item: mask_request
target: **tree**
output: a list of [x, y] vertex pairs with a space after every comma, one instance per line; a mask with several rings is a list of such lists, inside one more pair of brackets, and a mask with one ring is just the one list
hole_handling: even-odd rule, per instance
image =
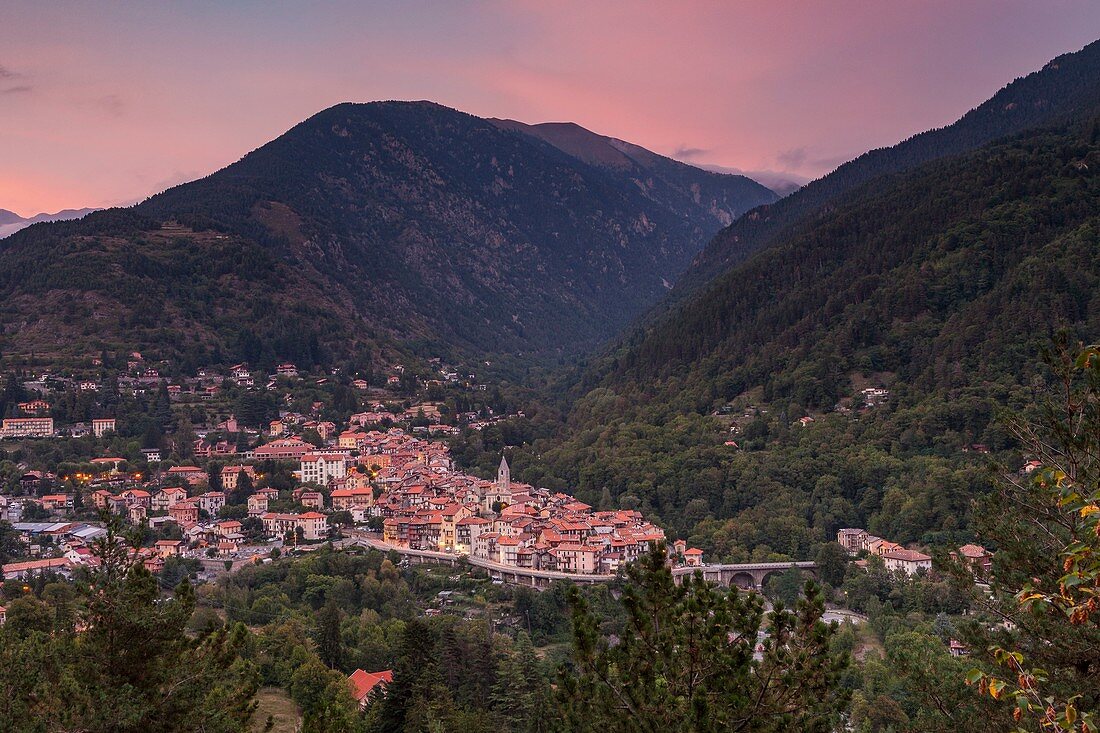
[[835, 542], [827, 542], [820, 546], [815, 556], [815, 562], [817, 567], [818, 577], [822, 582], [837, 588], [843, 584], [847, 570], [849, 559], [847, 551], [839, 544]]
[[248, 497], [254, 493], [255, 489], [254, 483], [250, 474], [244, 470], [240, 470], [237, 475], [237, 483], [227, 498], [227, 504], [242, 505], [247, 503]]
[[439, 667], [437, 635], [434, 629], [424, 621], [414, 619], [407, 624], [403, 635], [401, 651], [394, 669], [393, 682], [387, 686], [386, 696], [372, 704], [372, 729], [380, 733], [397, 733], [428, 730], [430, 725], [437, 725], [448, 717], [452, 709], [450, 694], [443, 682]]
[[947, 733], [969, 733], [980, 730], [1002, 730], [1011, 725], [1010, 715], [995, 703], [976, 696], [960, 682], [971, 665], [967, 660], [951, 656], [944, 642], [938, 638], [915, 632], [903, 632], [886, 636], [886, 659], [868, 658], [863, 669], [863, 686], [853, 697], [851, 719], [854, 729], [860, 733], [876, 733], [883, 730], [898, 733], [921, 733], [928, 731]]
[[35, 632], [47, 634], [51, 631], [54, 617], [49, 606], [33, 596], [24, 596], [13, 601], [8, 605], [6, 613], [6, 631], [17, 636], [27, 636]]
[[521, 631], [510, 653], [501, 661], [496, 684], [492, 697], [493, 706], [507, 723], [511, 733], [542, 733], [549, 730], [552, 717], [549, 693], [549, 682], [539, 668], [539, 662], [529, 636]]
[[22, 544], [19, 539], [20, 534], [8, 521], [0, 521], [0, 563], [6, 563], [11, 562], [13, 558], [19, 557], [23, 551]]
[[825, 607], [817, 588], [810, 582], [794, 614], [779, 607], [770, 614], [760, 662], [753, 657], [764, 616], [761, 598], [732, 589], [727, 593], [705, 582], [700, 576], [685, 578], [681, 586], [674, 585], [663, 546], [629, 566], [622, 601], [628, 619], [616, 645], [599, 634], [600, 622], [577, 590], [572, 590], [574, 670], [563, 675], [560, 700], [565, 729], [572, 731], [703, 733], [710, 731], [833, 731], [847, 703], [847, 693], [839, 687], [840, 676], [848, 664], [847, 654], [829, 652], [829, 642], [836, 630], [820, 620]]
[[336, 669], [340, 667], [342, 662], [341, 615], [340, 609], [334, 600], [330, 598], [316, 615], [315, 622], [316, 626], [315, 637], [319, 657], [329, 668]]
[[291, 696], [302, 709], [303, 715], [302, 733], [342, 733], [356, 730], [358, 713], [345, 676], [341, 673], [327, 668], [316, 656], [310, 655], [306, 661], [295, 669], [291, 676], [288, 687]]
[[765, 594], [774, 601], [782, 602], [785, 606], [792, 606], [796, 604], [800, 596], [804, 583], [801, 571], [795, 567], [791, 567], [781, 573], [769, 575], [763, 587]]
[[1097, 731], [1100, 715], [1100, 346], [1090, 346], [1073, 355], [1065, 341], [1046, 357], [1057, 380], [1037, 420], [1019, 414], [1008, 425], [1028, 455], [1035, 457], [1042, 466], [1025, 476], [1006, 471], [979, 517], [980, 536], [997, 545], [991, 585], [992, 604], [978, 594], [975, 601], [1013, 624], [989, 629], [972, 623], [968, 631], [972, 646], [1007, 673], [993, 674], [974, 668], [967, 679], [995, 699], [1013, 700], [1017, 720], [1033, 723], [1045, 730]]
[[170, 397], [167, 387], [167, 382], [162, 381], [158, 389], [155, 403], [150, 415], [153, 425], [163, 431], [168, 429], [172, 426], [173, 418]]
[[[55, 627], [49, 636], [35, 630], [25, 638], [0, 630], [0, 679], [0, 716], [12, 731], [65, 730], [97, 730], [136, 733], [152, 730], [180, 733], [197, 730], [231, 733], [246, 731], [255, 706], [252, 699], [258, 687], [254, 669], [239, 657], [248, 633], [244, 626], [219, 627], [192, 639], [184, 632], [196, 604], [193, 589], [185, 579], [170, 598], [162, 600], [156, 579], [140, 564], [131, 561], [131, 550], [112, 530], [95, 547], [100, 563], [80, 587], [77, 607], [78, 623], [65, 628]], [[18, 658], [19, 665], [6, 663]]]
[[193, 454], [196, 437], [190, 418], [185, 415], [177, 421], [177, 428], [173, 438], [175, 446], [175, 452], [183, 459], [191, 458]]

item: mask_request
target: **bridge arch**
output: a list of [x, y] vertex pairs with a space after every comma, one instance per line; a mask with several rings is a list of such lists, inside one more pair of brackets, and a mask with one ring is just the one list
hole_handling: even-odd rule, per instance
[[768, 580], [775, 576], [788, 572], [793, 568], [797, 570], [803, 581], [807, 578], [811, 578], [816, 579], [816, 574], [813, 568], [792, 566], [783, 568], [773, 568], [765, 570], [759, 572], [757, 577], [759, 589], [763, 589]]
[[753, 574], [748, 571], [738, 571], [730, 575], [727, 582], [723, 584], [732, 587], [736, 587], [745, 590], [753, 590], [757, 588], [756, 580]]

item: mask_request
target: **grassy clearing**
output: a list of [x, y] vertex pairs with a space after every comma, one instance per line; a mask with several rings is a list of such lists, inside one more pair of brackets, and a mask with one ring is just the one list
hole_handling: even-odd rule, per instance
[[256, 696], [258, 706], [253, 719], [253, 732], [258, 733], [264, 731], [269, 715], [274, 721], [274, 726], [270, 729], [272, 733], [297, 733], [300, 729], [302, 721], [301, 713], [298, 707], [284, 690], [274, 687], [264, 687], [259, 690]]

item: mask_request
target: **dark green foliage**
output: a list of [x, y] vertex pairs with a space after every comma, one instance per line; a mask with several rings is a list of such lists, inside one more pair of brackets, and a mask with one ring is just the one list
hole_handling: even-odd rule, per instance
[[[974, 592], [973, 606], [1005, 624], [961, 623], [960, 631], [978, 659], [991, 666], [996, 658], [994, 647], [1022, 654], [1022, 664], [1000, 664], [994, 674], [1009, 681], [1009, 690], [1016, 690], [1016, 679], [1036, 668], [1046, 671], [1031, 693], [1034, 710], [1026, 714], [1026, 720], [1041, 718], [1049, 697], [1061, 713], [1071, 699], [1078, 713], [1100, 714], [1100, 551], [1100, 424], [1100, 351], [1094, 346], [1081, 352], [1075, 343], [1062, 341], [1046, 357], [1051, 369], [1051, 379], [1040, 386], [1038, 416], [1015, 415], [1009, 425], [1028, 454], [1044, 464], [1026, 477], [1004, 466], [993, 491], [982, 503], [976, 519], [981, 540], [997, 548], [989, 592]], [[1004, 691], [1005, 705], [1011, 705], [1012, 692]]]
[[514, 733], [545, 733], [551, 730], [553, 715], [548, 681], [545, 677], [528, 634], [521, 633], [517, 638], [511, 654], [502, 661], [493, 692], [493, 706], [507, 723], [507, 728]]
[[954, 583], [935, 575], [920, 574], [909, 576], [902, 573], [891, 573], [885, 569], [882, 559], [878, 557], [869, 557], [867, 570], [850, 569], [842, 586], [844, 597], [849, 608], [876, 617], [883, 612], [916, 613], [927, 615], [942, 613], [957, 615], [967, 610], [970, 600], [967, 594]]
[[753, 658], [764, 616], [762, 602], [757, 595], [721, 591], [698, 579], [686, 578], [683, 586], [675, 586], [660, 548], [629, 567], [622, 600], [629, 619], [616, 644], [599, 634], [599, 622], [579, 596], [574, 597], [574, 669], [562, 678], [563, 729], [571, 731], [663, 731], [669, 733], [715, 731], [832, 731], [848, 701], [838, 684], [849, 658], [829, 651], [833, 629], [822, 622], [823, 603], [812, 583], [793, 614], [779, 606], [768, 616], [761, 660]]
[[315, 639], [319, 657], [329, 668], [340, 668], [342, 660], [342, 644], [340, 624], [341, 620], [341, 612], [334, 599], [330, 598], [319, 612], [315, 615]]
[[[52, 607], [29, 596], [11, 604], [16, 610], [15, 625], [10, 622], [0, 629], [0, 720], [12, 731], [81, 730], [112, 731], [246, 731], [254, 708], [251, 700], [257, 688], [255, 670], [238, 656], [248, 637], [244, 626], [219, 626], [193, 639], [184, 633], [195, 604], [194, 593], [185, 579], [170, 599], [161, 599], [156, 579], [140, 565], [130, 565], [128, 548], [110, 534], [98, 549], [102, 564], [91, 573], [88, 584], [80, 587], [78, 600], [70, 592], [46, 593], [57, 613], [41, 612]], [[79, 624], [71, 622], [73, 611]]]
[[[607, 488], [616, 504], [626, 499], [717, 559], [807, 558], [842, 526], [859, 526], [899, 542], [968, 542], [973, 497], [988, 491], [985, 455], [963, 451], [976, 442], [1008, 458], [1013, 441], [994, 420], [999, 409], [1027, 406], [1033, 381], [1044, 373], [1033, 356], [1059, 327], [1077, 334], [1100, 333], [1100, 207], [1100, 150], [1074, 128], [1025, 136], [866, 186], [713, 283], [667, 318], [651, 326], [581, 372], [564, 430], [554, 434], [552, 413], [528, 430], [534, 443], [509, 455], [515, 474], [532, 483], [572, 489], [583, 501], [596, 505]], [[891, 392], [885, 403], [862, 409], [860, 386], [885, 383]], [[736, 421], [714, 414], [734, 402]], [[807, 413], [816, 417], [807, 428], [795, 422]]]
[[952, 657], [941, 639], [917, 632], [903, 632], [887, 637], [885, 659], [869, 658], [862, 669], [863, 685], [852, 697], [851, 722], [856, 733], [924, 733], [928, 731], [947, 733], [970, 733], [981, 730], [1012, 730], [1011, 720], [1005, 709], [981, 698], [963, 684], [967, 671], [974, 665], [969, 660]]
[[[394, 678], [387, 690], [385, 697], [378, 703], [380, 710], [375, 728], [378, 733], [404, 733], [408, 731], [428, 730], [432, 723], [437, 724], [450, 713], [451, 700], [441, 673], [437, 647], [438, 641], [435, 630], [421, 621], [415, 620], [406, 625], [399, 661], [394, 670]], [[460, 669], [449, 667], [448, 672], [461, 673]]]
[[5, 564], [22, 555], [24, 550], [19, 538], [19, 532], [15, 530], [9, 522], [5, 521], [0, 521], [0, 564]]
[[836, 542], [826, 542], [820, 546], [814, 557], [817, 566], [816, 570], [818, 578], [824, 583], [836, 587], [840, 586], [844, 581], [849, 565], [849, 557], [845, 549]]

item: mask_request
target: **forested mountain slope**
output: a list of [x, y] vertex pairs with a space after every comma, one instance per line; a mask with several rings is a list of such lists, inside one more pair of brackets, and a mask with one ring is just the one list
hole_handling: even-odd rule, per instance
[[[675, 168], [676, 184], [637, 166], [628, 170], [590, 164], [534, 136], [431, 103], [342, 104], [324, 111], [217, 173], [159, 194], [129, 211], [93, 215], [83, 222], [20, 233], [0, 245], [0, 282], [6, 350], [50, 354], [118, 346], [178, 350], [186, 342], [192, 361], [219, 353], [229, 358], [254, 358], [258, 339], [273, 357], [313, 361], [317, 354], [344, 351], [358, 343], [389, 339], [441, 354], [543, 353], [548, 355], [580, 351], [610, 336], [657, 299], [717, 229], [743, 211], [776, 196], [745, 177], [714, 174], [651, 156]], [[277, 339], [290, 331], [322, 348], [284, 348]], [[43, 256], [65, 265], [38, 272]], [[190, 267], [208, 258], [224, 269]]]
[[1079, 51], [1058, 56], [1040, 70], [1014, 81], [951, 125], [918, 134], [892, 147], [872, 150], [773, 204], [761, 206], [742, 217], [716, 236], [699, 255], [679, 282], [674, 296], [683, 296], [772, 242], [788, 227], [800, 224], [804, 218], [827, 213], [830, 205], [845, 193], [879, 176], [903, 171], [933, 160], [963, 153], [1000, 138], [1045, 125], [1056, 124], [1088, 113], [1100, 106], [1100, 45], [1098, 40]]
[[511, 129], [537, 138], [590, 165], [629, 179], [648, 197], [690, 219], [697, 217], [701, 208], [724, 226], [734, 221], [729, 212], [742, 210], [746, 201], [757, 199], [767, 202], [775, 201], [777, 196], [760, 184], [744, 176], [735, 176], [703, 170], [655, 153], [632, 143], [594, 133], [574, 123], [547, 123], [528, 125], [510, 120], [491, 120], [503, 129]]
[[[964, 450], [977, 443], [1011, 460], [1011, 443], [993, 420], [1001, 406], [1028, 404], [1040, 349], [1063, 327], [1076, 338], [1096, 340], [1100, 330], [1100, 127], [1096, 122], [1055, 131], [1040, 131], [875, 181], [717, 280], [676, 314], [588, 369], [563, 433], [538, 422], [517, 428], [518, 438], [536, 438], [510, 460], [523, 479], [577, 487], [582, 500], [641, 506], [710, 551], [726, 557], [804, 556], [841, 526], [863, 526], [899, 542], [937, 536], [966, 538], [972, 498], [988, 484], [985, 454]], [[867, 409], [860, 391], [867, 386], [888, 388], [889, 398]]]

